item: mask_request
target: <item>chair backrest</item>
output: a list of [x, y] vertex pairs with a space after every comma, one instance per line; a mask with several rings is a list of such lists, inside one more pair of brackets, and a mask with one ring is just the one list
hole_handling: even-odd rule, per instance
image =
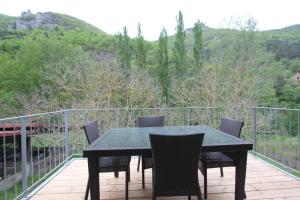
[[91, 122], [83, 126], [84, 131], [87, 138], [89, 144], [90, 144], [98, 138], [100, 137], [99, 130], [98, 131], [97, 121], [92, 121], [94, 122]]
[[137, 126], [140, 127], [160, 127], [164, 126], [164, 116], [146, 116], [142, 117], [138, 117], [137, 120]]
[[156, 194], [165, 195], [171, 195], [170, 191], [176, 192], [173, 195], [187, 195], [183, 193], [181, 194], [180, 191], [187, 191], [191, 192], [191, 194], [195, 193], [196, 188], [199, 188], [198, 175], [198, 164], [204, 136], [203, 132], [198, 134], [184, 135], [166, 135], [150, 134], [150, 139], [152, 151], [152, 155], [154, 162], [154, 189]]
[[222, 118], [221, 121], [220, 130], [226, 133], [236, 137], [240, 137], [240, 135], [242, 128], [244, 124], [244, 122], [236, 120], [226, 118]]

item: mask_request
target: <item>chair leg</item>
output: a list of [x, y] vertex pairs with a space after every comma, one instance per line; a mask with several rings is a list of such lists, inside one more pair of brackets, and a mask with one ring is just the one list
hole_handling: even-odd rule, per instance
[[203, 176], [204, 174], [204, 198], [207, 199], [207, 169], [205, 166], [204, 168], [203, 172], [204, 170]]
[[202, 197], [200, 185], [198, 185], [197, 189], [196, 193], [197, 191], [197, 198], [198, 200], [202, 200]]
[[222, 177], [224, 176], [223, 171], [223, 167], [220, 167], [221, 178]]
[[116, 171], [114, 173], [115, 178], [118, 178], [119, 177], [119, 173], [120, 172]]
[[128, 169], [125, 173], [125, 177], [126, 175], [125, 180], [125, 199], [128, 200], [128, 186], [130, 173]]
[[244, 190], [244, 199], [248, 198], [246, 196], [246, 192]]
[[145, 172], [144, 166], [144, 162], [142, 158], [142, 187], [144, 190], [145, 186], [145, 173], [144, 170]]
[[130, 175], [130, 164], [128, 167], [128, 171], [127, 169], [128, 173], [128, 182], [132, 181], [131, 180]]
[[154, 168], [152, 168], [152, 200], [156, 200], [156, 190], [154, 176]]
[[138, 171], [139, 171], [140, 164], [141, 156], [138, 157], [137, 172]]
[[142, 168], [142, 188], [145, 188], [145, 179], [144, 168]]
[[153, 192], [152, 196], [152, 200], [156, 200], [156, 196]]
[[191, 200], [191, 195], [188, 195], [188, 200]]
[[89, 191], [89, 177], [88, 180], [86, 189], [85, 198], [83, 199], [87, 200], [88, 199]]

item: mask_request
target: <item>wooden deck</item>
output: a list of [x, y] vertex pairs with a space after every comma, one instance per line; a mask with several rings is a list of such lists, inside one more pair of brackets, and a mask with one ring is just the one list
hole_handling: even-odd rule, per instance
[[[300, 181], [282, 172], [259, 160], [250, 154], [248, 160], [246, 186], [247, 199], [282, 200], [300, 200]], [[87, 161], [83, 159], [73, 161], [47, 184], [32, 197], [31, 200], [57, 200], [61, 199], [66, 200], [83, 200], [86, 187], [88, 173], [87, 172]], [[208, 200], [227, 200], [234, 199], [234, 185], [235, 181], [234, 176], [234, 168], [224, 168], [224, 178], [220, 177], [219, 169], [208, 169]], [[115, 179], [113, 173], [101, 173], [100, 178], [100, 189], [101, 199], [110, 200], [120, 200], [125, 198], [125, 185], [124, 172], [120, 173], [120, 177]], [[151, 169], [146, 170], [146, 189], [142, 189], [141, 178], [141, 172], [136, 172], [137, 159], [133, 159], [131, 163], [131, 181], [129, 184], [129, 199], [140, 200], [151, 200]], [[168, 198], [157, 198], [160, 199], [168, 199], [173, 200], [187, 199], [187, 197], [170, 197]], [[199, 172], [200, 183], [202, 192], [203, 190], [203, 175]]]

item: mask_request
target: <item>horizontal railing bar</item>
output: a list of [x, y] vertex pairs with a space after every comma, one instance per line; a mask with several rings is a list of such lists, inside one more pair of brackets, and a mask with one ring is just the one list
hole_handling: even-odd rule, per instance
[[[4, 118], [0, 119], [0, 121], [11, 120], [15, 119], [19, 119], [23, 117], [31, 117], [45, 115], [54, 114], [72, 111], [96, 111], [123, 110], [161, 110], [180, 109], [216, 109], [225, 108], [221, 106], [207, 107], [192, 106], [190, 107], [165, 107], [145, 108], [141, 108], [137, 107], [131, 108], [127, 107], [117, 108], [104, 108], [90, 109], [92, 108], [84, 109], [68, 109], [57, 111], [48, 112], [42, 113], [33, 114], [25, 115], [14, 117]], [[237, 108], [246, 108], [265, 109], [275, 110], [294, 111], [300, 111], [300, 109], [279, 108], [271, 107], [262, 107], [242, 106], [237, 106]]]
[[246, 107], [258, 109], [263, 109], [276, 110], [291, 111], [300, 111], [300, 109], [296, 109], [295, 107], [295, 109], [289, 108], [291, 109], [287, 108], [282, 108], [268, 107], [256, 107], [246, 106]]
[[163, 110], [180, 109], [218, 109], [223, 107], [163, 107], [147, 108], [137, 108], [139, 107], [129, 108], [124, 107], [122, 108], [107, 108], [91, 109], [71, 109], [67, 111], [71, 111], [102, 111], [107, 111], [112, 110], [110, 111], [119, 110]]
[[32, 114], [25, 115], [14, 117], [4, 118], [0, 119], [0, 123], [2, 121], [9, 120], [13, 120], [20, 119], [24, 117], [26, 118], [31, 117], [41, 116], [46, 115], [54, 114], [63, 113], [68, 111], [70, 110], [62, 110], [58, 111], [55, 111], [42, 113]]

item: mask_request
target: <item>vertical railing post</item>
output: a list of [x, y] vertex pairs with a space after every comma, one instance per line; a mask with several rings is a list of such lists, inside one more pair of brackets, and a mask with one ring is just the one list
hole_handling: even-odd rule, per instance
[[257, 108], [253, 107], [253, 150], [255, 154], [256, 152], [256, 151], [257, 137], [256, 139], [257, 134], [256, 129], [257, 131], [257, 122], [256, 109]]
[[69, 156], [69, 120], [68, 111], [65, 111], [64, 113], [64, 117], [65, 133], [65, 158], [66, 160]]
[[22, 117], [21, 120], [21, 148], [22, 166], [22, 193], [23, 191], [22, 199], [27, 199], [27, 154], [26, 149], [27, 151], [26, 142], [26, 117]]
[[188, 114], [187, 118], [188, 116], [188, 127], [190, 124], [190, 108], [187, 108]]
[[298, 134], [297, 133], [298, 136], [298, 146], [297, 144], [298, 148], [298, 170], [300, 170], [300, 113], [298, 110], [297, 114], [298, 112], [298, 132], [297, 130]]

